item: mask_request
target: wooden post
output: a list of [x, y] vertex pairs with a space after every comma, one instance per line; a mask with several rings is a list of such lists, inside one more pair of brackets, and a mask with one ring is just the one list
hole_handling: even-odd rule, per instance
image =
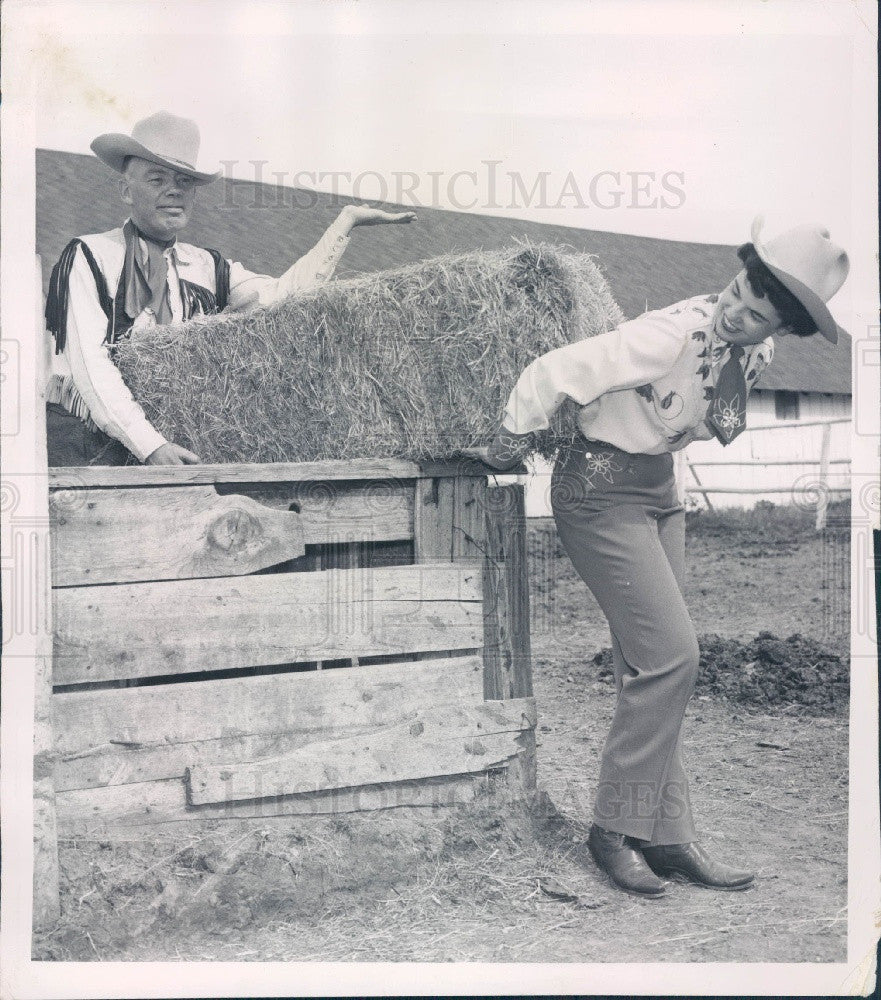
[[[319, 569], [351, 569], [358, 568], [362, 565], [361, 546], [360, 542], [346, 541], [324, 543], [320, 548], [317, 561]], [[317, 670], [343, 666], [359, 666], [359, 661], [357, 657], [352, 657], [344, 660], [337, 660], [317, 661], [316, 666]]]
[[689, 469], [694, 479], [697, 484], [707, 506], [710, 511], [714, 510], [712, 503], [710, 502], [708, 492], [702, 488], [702, 484], [693, 464], [687, 458], [686, 460]]
[[[488, 700], [529, 697], [533, 695], [531, 664], [529, 597], [524, 486], [518, 484], [490, 488], [487, 492], [486, 517], [486, 540], [484, 566], [484, 697]], [[508, 795], [519, 801], [531, 801], [536, 790], [535, 732], [531, 727], [520, 735], [521, 752], [505, 771], [503, 782]]]
[[486, 699], [506, 699], [532, 696], [531, 658], [524, 488], [518, 484], [489, 488], [487, 498], [486, 527], [486, 556], [484, 564], [484, 691]]
[[[54, 745], [52, 715], [52, 604], [47, 480], [43, 480], [36, 493], [38, 507], [32, 530], [34, 543], [18, 554], [25, 557], [25, 564], [18, 567], [19, 572], [29, 575], [37, 600], [37, 653], [34, 665], [35, 704], [34, 709], [33, 824], [34, 850], [33, 883], [33, 928], [38, 931], [51, 927], [60, 916], [59, 873], [54, 775]], [[37, 469], [48, 469], [45, 410], [45, 389], [47, 374], [45, 367], [45, 329], [42, 313], [42, 275], [40, 257], [36, 258], [36, 297], [38, 312], [34, 333], [38, 344], [36, 352], [35, 448]], [[39, 544], [41, 534], [46, 541]]]
[[827, 422], [823, 427], [821, 443], [819, 485], [819, 489], [816, 516], [815, 529], [819, 531], [825, 528], [828, 503], [828, 483], [829, 457], [831, 434], [831, 425]]
[[414, 562], [451, 561], [453, 554], [454, 477], [436, 477], [416, 480], [414, 510]]

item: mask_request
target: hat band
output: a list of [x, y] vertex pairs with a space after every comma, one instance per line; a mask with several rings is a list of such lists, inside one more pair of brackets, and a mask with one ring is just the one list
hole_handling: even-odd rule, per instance
[[150, 150], [152, 154], [168, 162], [179, 166], [194, 172], [198, 172], [195, 167], [191, 164], [178, 158], [163, 153]]

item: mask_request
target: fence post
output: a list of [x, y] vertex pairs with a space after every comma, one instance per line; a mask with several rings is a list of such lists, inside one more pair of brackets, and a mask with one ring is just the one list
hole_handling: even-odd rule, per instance
[[[484, 581], [484, 699], [502, 700], [533, 697], [531, 661], [529, 594], [524, 488], [518, 485], [491, 487], [486, 494]], [[517, 798], [530, 798], [536, 789], [535, 735], [533, 729], [527, 729], [520, 736], [522, 751], [507, 770], [506, 777], [509, 791]]]
[[693, 464], [687, 458], [686, 460], [689, 469], [696, 483], [700, 489], [699, 490], [702, 494], [708, 510], [713, 511], [714, 509], [709, 497], [708, 492], [702, 488], [702, 484]]
[[831, 433], [831, 425], [827, 422], [823, 427], [820, 457], [819, 492], [817, 506], [815, 529], [820, 531], [825, 527], [828, 502], [828, 480], [829, 456]]

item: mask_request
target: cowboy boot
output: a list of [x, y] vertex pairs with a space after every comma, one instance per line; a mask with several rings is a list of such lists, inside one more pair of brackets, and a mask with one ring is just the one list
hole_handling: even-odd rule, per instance
[[746, 889], [753, 883], [755, 876], [752, 872], [737, 869], [712, 859], [698, 843], [646, 846], [642, 848], [642, 854], [653, 872], [659, 876], [687, 881], [702, 887], [730, 891]]
[[639, 851], [633, 846], [625, 835], [606, 830], [596, 825], [592, 825], [588, 836], [588, 848], [592, 857], [600, 869], [607, 874], [614, 884], [626, 892], [648, 898], [657, 898], [664, 894], [666, 883], [652, 872]]

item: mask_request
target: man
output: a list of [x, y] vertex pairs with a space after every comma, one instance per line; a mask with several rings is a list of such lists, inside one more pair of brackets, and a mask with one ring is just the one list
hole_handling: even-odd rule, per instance
[[315, 247], [278, 279], [249, 271], [217, 252], [177, 241], [192, 215], [197, 187], [213, 182], [221, 175], [197, 169], [199, 132], [195, 122], [161, 111], [135, 124], [131, 135], [105, 133], [90, 145], [99, 158], [120, 174], [119, 191], [130, 217], [120, 228], [71, 240], [52, 272], [46, 308], [47, 325], [55, 339], [55, 354], [47, 394], [47, 430], [50, 465], [125, 464], [133, 457], [142, 463], [167, 465], [199, 463], [199, 456], [158, 433], [131, 395], [113, 361], [115, 345], [132, 330], [192, 319], [223, 311], [241, 311], [270, 304], [294, 292], [317, 286], [331, 277], [355, 226], [414, 221], [414, 212], [390, 213], [363, 206], [346, 205]]
[[754, 874], [713, 860], [697, 841], [681, 749], [680, 729], [699, 666], [698, 642], [681, 592], [684, 569], [684, 513], [677, 494], [671, 453], [696, 439], [718, 438], [724, 446], [744, 430], [747, 394], [773, 355], [773, 336], [810, 337], [818, 332], [835, 344], [839, 329], [826, 305], [848, 276], [848, 257], [821, 226], [799, 226], [763, 244], [759, 219], [753, 225], [752, 240], [737, 251], [743, 267], [721, 294], [697, 296], [621, 324], [617, 329], [544, 354], [526, 368], [510, 395], [503, 423], [488, 451], [474, 450], [498, 469], [508, 468], [528, 451], [531, 432], [546, 428], [566, 398], [578, 404], [577, 423], [583, 437], [559, 455], [551, 483], [552, 508], [561, 543], [609, 621], [618, 698], [602, 757], [588, 847], [598, 866], [624, 891], [647, 898], [663, 896], [669, 877], [722, 891], [748, 888]]

